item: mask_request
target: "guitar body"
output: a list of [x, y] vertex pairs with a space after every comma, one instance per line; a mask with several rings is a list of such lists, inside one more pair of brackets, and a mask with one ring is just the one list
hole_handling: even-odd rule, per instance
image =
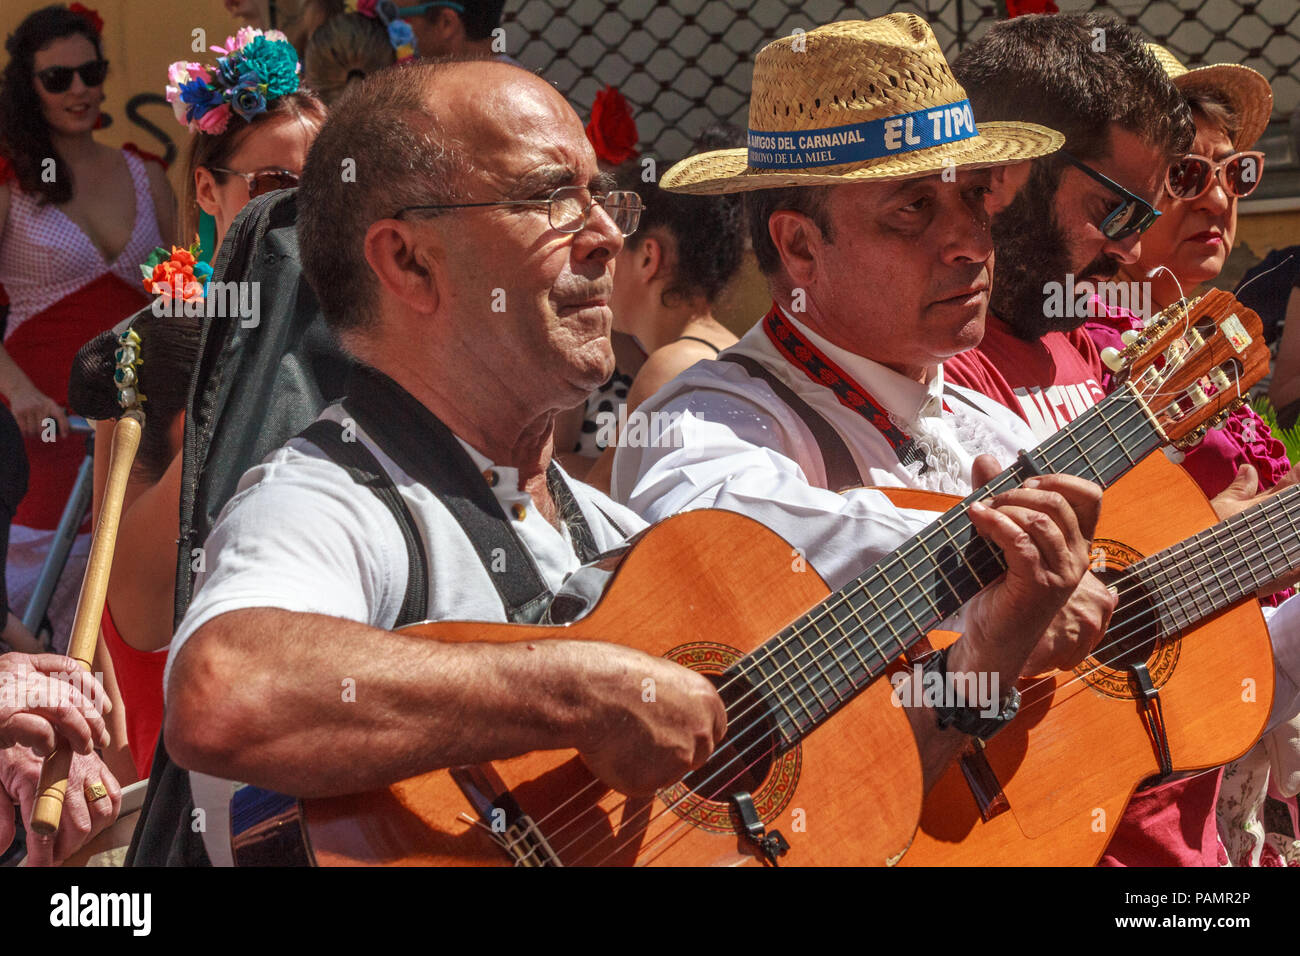
[[[1100, 651], [1110, 641], [1104, 638], [1097, 652], [1071, 672], [1021, 681], [1022, 701], [1019, 716], [988, 743], [984, 753], [1005, 799], [1006, 809], [985, 822], [962, 764], [956, 761], [926, 797], [919, 830], [904, 862], [909, 865], [1093, 865], [1100, 858], [1128, 801], [1140, 782], [1160, 772], [1159, 757], [1141, 717], [1134, 684], [1124, 669], [1097, 666], [1114, 655]], [[1271, 646], [1258, 602], [1251, 599], [1211, 616], [1181, 635], [1164, 633], [1144, 657], [1161, 700], [1174, 770], [1197, 770], [1227, 763], [1249, 750], [1263, 732], [1271, 705], [1273, 668]], [[1094, 548], [1094, 570], [1105, 580], [1105, 570], [1125, 567], [1209, 527], [1219, 521], [1200, 490], [1184, 470], [1156, 452], [1106, 490]], [[900, 506], [945, 510], [957, 499], [910, 490], [897, 496]]]
[[[879, 679], [789, 751], [766, 759], [712, 800], [717, 784], [703, 785], [697, 795], [680, 783], [651, 798], [628, 798], [597, 783], [575, 751], [536, 752], [478, 767], [430, 773], [375, 792], [297, 802], [311, 861], [321, 865], [503, 865], [560, 861], [566, 865], [738, 865], [764, 862], [766, 857], [738, 831], [739, 816], [727, 801], [732, 790], [747, 790], [767, 832], [779, 831], [789, 845], [781, 865], [882, 865], [895, 863], [910, 843], [920, 811], [923, 788], [919, 756], [905, 711], [891, 704], [890, 682]], [[556, 638], [613, 641], [676, 660], [699, 671], [719, 673], [829, 595], [826, 585], [784, 540], [753, 520], [724, 511], [698, 511], [675, 516], [650, 529], [624, 557], [602, 598], [589, 615], [563, 628], [437, 621], [405, 629], [433, 640], [507, 642]], [[754, 721], [730, 712], [729, 734]], [[640, 692], [651, 707], [653, 687]], [[279, 828], [293, 830], [293, 821], [281, 819]]]

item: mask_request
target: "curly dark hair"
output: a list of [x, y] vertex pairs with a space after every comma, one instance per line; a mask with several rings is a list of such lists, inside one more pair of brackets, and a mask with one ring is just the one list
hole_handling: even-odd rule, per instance
[[[53, 146], [48, 127], [43, 118], [33, 72], [35, 54], [57, 39], [74, 35], [84, 36], [94, 46], [97, 57], [103, 57], [100, 38], [87, 19], [63, 6], [49, 6], [28, 15], [6, 42], [9, 61], [0, 75], [0, 154], [11, 163], [23, 193], [40, 195], [40, 202], [60, 204], [72, 199], [74, 186], [72, 173]], [[55, 162], [55, 176], [48, 183], [41, 174], [43, 161], [51, 156]]]
[[[641, 195], [645, 207], [636, 233], [625, 241], [628, 249], [637, 249], [655, 229], [667, 230], [675, 245], [672, 278], [661, 296], [666, 307], [670, 298], [689, 300], [700, 296], [711, 303], [716, 301], [741, 266], [744, 248], [744, 207], [740, 195], [703, 196], [666, 192], [656, 182], [643, 182], [641, 161], [631, 160], [613, 171], [619, 188], [634, 191]], [[693, 144], [690, 153], [744, 146], [745, 132], [730, 124], [714, 123], [705, 128]]]
[[[1187, 152], [1195, 136], [1195, 127], [1184, 99], [1138, 33], [1112, 17], [1093, 13], [1084, 15], [1027, 15], [995, 24], [981, 38], [965, 48], [952, 65], [955, 77], [966, 90], [978, 122], [1023, 120], [1058, 130], [1066, 136], [1065, 148], [1082, 160], [1104, 159], [1111, 147], [1109, 131], [1113, 124], [1136, 135], [1162, 151], [1170, 162]], [[1038, 163], [1061, 166], [1051, 157]]]

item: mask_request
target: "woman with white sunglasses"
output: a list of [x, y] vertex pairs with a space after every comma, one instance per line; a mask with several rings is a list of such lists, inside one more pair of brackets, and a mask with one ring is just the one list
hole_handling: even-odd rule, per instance
[[[1138, 261], [1121, 266], [1116, 280], [1149, 288], [1153, 315], [1219, 276], [1236, 238], [1238, 200], [1256, 190], [1264, 169], [1264, 155], [1252, 148], [1266, 127], [1272, 110], [1272, 92], [1264, 76], [1246, 67], [1227, 64], [1188, 70], [1162, 47], [1149, 45], [1191, 107], [1197, 133], [1191, 151], [1168, 169], [1158, 207], [1161, 216], [1142, 236]], [[1143, 828], [1147, 845], [1174, 842], [1173, 833], [1217, 827], [1219, 862], [1239, 866], [1300, 863], [1300, 841], [1264, 831], [1263, 808], [1270, 783], [1292, 779], [1292, 768], [1276, 765], [1295, 752], [1300, 733], [1300, 718], [1275, 729], [1247, 755], [1223, 769], [1203, 772], [1134, 794], [1122, 826], [1132, 820]], [[1182, 464], [1209, 498], [1235, 484], [1242, 500], [1253, 494], [1256, 474], [1260, 492], [1294, 479], [1284, 448], [1252, 410], [1243, 407], [1187, 454]], [[1147, 317], [1112, 308], [1086, 326], [1097, 347], [1121, 347], [1120, 333], [1141, 326]], [[1133, 863], [1107, 856], [1105, 863]], [[1295, 821], [1295, 799], [1288, 806]], [[1255, 475], [1240, 469], [1251, 465]]]

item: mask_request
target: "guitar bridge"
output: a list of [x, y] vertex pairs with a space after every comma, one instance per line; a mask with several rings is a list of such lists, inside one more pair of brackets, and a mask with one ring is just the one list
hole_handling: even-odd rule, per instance
[[524, 813], [499, 776], [488, 764], [450, 769], [451, 776], [480, 816], [477, 820], [464, 815], [467, 819], [486, 830], [517, 866], [563, 866], [561, 860], [549, 844], [541, 830], [528, 814]]

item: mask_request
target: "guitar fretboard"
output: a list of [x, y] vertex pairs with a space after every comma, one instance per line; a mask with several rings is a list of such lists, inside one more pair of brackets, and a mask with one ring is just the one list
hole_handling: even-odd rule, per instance
[[881, 561], [735, 664], [728, 675], [738, 673], [764, 697], [760, 705], [747, 693], [730, 720], [751, 724], [760, 713], [771, 720], [783, 739], [782, 749], [793, 745], [883, 673], [888, 665], [1007, 570], [1001, 551], [981, 537], [970, 522], [968, 507], [974, 502], [1016, 487], [1033, 474], [1061, 473], [1080, 476], [1106, 487], [1161, 444], [1161, 439], [1133, 385], [1125, 384], [1020, 460]]
[[[1280, 576], [1300, 569], [1300, 532], [1295, 515], [1300, 503], [1300, 486], [1293, 486], [1197, 535], [1132, 565], [1115, 583], [1121, 594], [1145, 595], [1161, 616], [1164, 632], [1178, 632], [1251, 595]], [[1113, 630], [1125, 608], [1123, 604], [1117, 611]]]

